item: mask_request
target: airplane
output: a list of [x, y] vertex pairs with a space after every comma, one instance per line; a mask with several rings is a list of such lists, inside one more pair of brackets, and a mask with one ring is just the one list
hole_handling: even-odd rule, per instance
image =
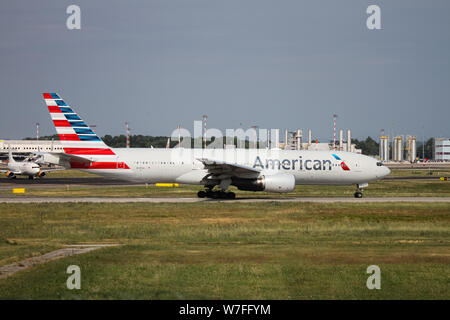
[[57, 93], [43, 93], [44, 99], [64, 149], [64, 153], [46, 153], [43, 158], [47, 162], [62, 165], [66, 167], [94, 173], [106, 177], [131, 181], [150, 183], [174, 183], [198, 185], [204, 186], [205, 190], [200, 190], [196, 195], [201, 198], [235, 199], [235, 193], [227, 190], [231, 184], [240, 190], [282, 193], [292, 192], [296, 185], [356, 185], [355, 198], [362, 198], [362, 188], [367, 187], [369, 182], [381, 179], [390, 174], [390, 169], [374, 158], [359, 154], [332, 150], [328, 151], [287, 150], [273, 149], [244, 149], [240, 148], [226, 149], [192, 148], [109, 148], [62, 98]]
[[59, 170], [63, 170], [66, 168], [56, 168], [42, 169], [39, 163], [41, 159], [35, 160], [28, 158], [23, 161], [16, 161], [13, 156], [10, 148], [9, 151], [9, 159], [7, 167], [7, 170], [0, 170], [0, 172], [6, 173], [6, 175], [9, 179], [13, 179], [17, 178], [17, 175], [28, 175], [28, 179], [43, 178], [46, 174], [46, 172]]

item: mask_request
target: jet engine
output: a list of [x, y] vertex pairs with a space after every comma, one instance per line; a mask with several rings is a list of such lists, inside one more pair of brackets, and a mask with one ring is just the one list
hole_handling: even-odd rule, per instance
[[15, 174], [13, 172], [9, 171], [7, 172], [6, 173], [6, 177], [11, 178], [15, 177]]
[[289, 174], [281, 173], [269, 175], [262, 176], [258, 178], [254, 179], [242, 178], [233, 177], [231, 184], [235, 186], [240, 190], [251, 191], [263, 191], [270, 192], [283, 193], [292, 192], [295, 187], [295, 179], [293, 175]]
[[47, 174], [43, 171], [40, 171], [37, 176], [40, 178], [42, 178]]

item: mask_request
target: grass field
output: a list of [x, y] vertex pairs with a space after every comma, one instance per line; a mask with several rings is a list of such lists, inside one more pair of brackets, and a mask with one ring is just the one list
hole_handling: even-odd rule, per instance
[[[0, 281], [0, 298], [7, 299], [293, 299], [450, 299], [450, 203], [393, 203], [339, 204], [286, 203], [265, 203], [121, 204], [0, 204], [0, 266], [53, 250], [67, 244], [94, 243], [120, 243], [119, 247], [103, 249], [82, 255], [70, 257], [37, 266]], [[72, 264], [80, 265], [82, 290], [74, 291], [66, 289], [66, 267]], [[366, 268], [373, 263], [381, 268], [381, 290], [368, 290]]]

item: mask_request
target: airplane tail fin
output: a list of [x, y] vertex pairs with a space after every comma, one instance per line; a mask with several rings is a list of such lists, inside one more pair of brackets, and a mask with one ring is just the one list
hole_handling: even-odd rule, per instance
[[112, 149], [107, 146], [97, 135], [78, 115], [73, 109], [72, 107], [68, 106], [62, 98], [57, 93], [43, 93], [44, 98], [62, 145], [66, 154], [81, 156], [98, 156], [115, 155]]
[[69, 158], [70, 168], [79, 169], [131, 169], [125, 162], [121, 161], [114, 151], [103, 142], [97, 135], [78, 115], [73, 109], [69, 106], [55, 93], [43, 93], [44, 98], [64, 150], [63, 158]]

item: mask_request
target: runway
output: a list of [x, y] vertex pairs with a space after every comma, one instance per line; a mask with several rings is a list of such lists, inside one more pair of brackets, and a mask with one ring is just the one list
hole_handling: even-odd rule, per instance
[[307, 197], [287, 197], [283, 198], [267, 197], [244, 197], [231, 200], [219, 199], [183, 198], [142, 198], [108, 197], [87, 197], [83, 198], [77, 197], [4, 197], [0, 199], [0, 203], [20, 203], [18, 204], [37, 203], [197, 203], [201, 202], [210, 203], [223, 202], [232, 203], [285, 202], [294, 202], [305, 203], [309, 202], [316, 203], [392, 203], [406, 202], [421, 203], [450, 203], [450, 197], [408, 197], [364, 198], [358, 199], [354, 198], [334, 197], [323, 197], [319, 198]]
[[8, 179], [4, 178], [0, 179], [0, 189], [10, 189], [11, 187], [44, 188], [51, 188], [64, 186], [68, 185], [73, 186], [121, 186], [144, 185], [143, 183], [136, 183], [125, 181], [100, 177], [90, 178], [92, 177], [83, 177], [61, 178], [45, 178], [30, 180], [23, 177], [15, 179]]
[[[104, 177], [97, 177], [93, 178], [89, 177], [57, 178], [47, 178], [31, 180], [21, 177], [16, 179], [8, 179], [4, 178], [0, 179], [0, 190], [7, 190], [11, 188], [57, 188], [63, 186], [88, 186], [92, 187], [113, 186], [142, 186], [145, 184], [141, 182], [134, 182], [103, 178]], [[387, 177], [382, 180], [440, 180], [440, 176], [401, 176], [399, 177]]]

